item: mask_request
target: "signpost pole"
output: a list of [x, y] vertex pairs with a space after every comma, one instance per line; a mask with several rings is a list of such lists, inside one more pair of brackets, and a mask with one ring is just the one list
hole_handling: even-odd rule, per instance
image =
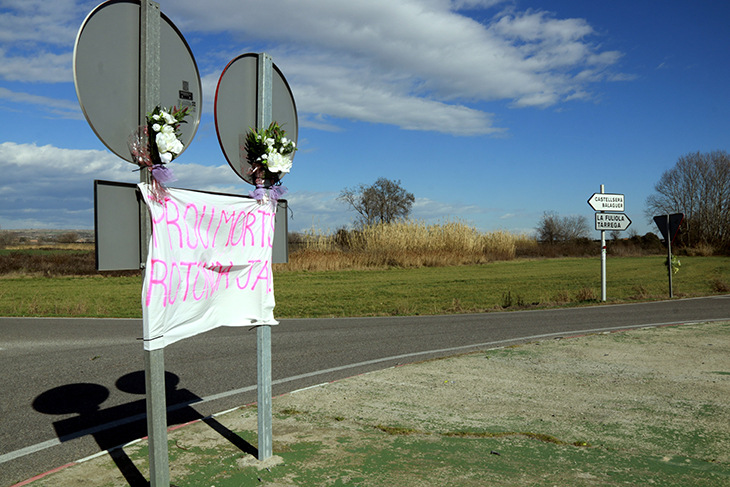
[[[154, 350], [145, 350], [145, 377], [147, 424], [149, 448], [150, 480], [150, 487], [169, 487], [169, 460], [167, 442], [167, 423], [164, 354], [164, 348]], [[159, 104], [160, 96], [160, 4], [152, 0], [143, 0], [140, 4], [140, 15], [139, 118], [140, 125], [146, 124], [146, 114], [151, 111]], [[150, 217], [145, 205], [140, 205], [140, 228], [141, 262], [147, 261], [148, 244], [152, 231]], [[150, 172], [143, 169], [140, 173], [140, 182], [150, 183]], [[143, 268], [143, 279], [146, 272]]]
[[[604, 303], [607, 299], [606, 290], [606, 257], [607, 251], [605, 235], [605, 230], [601, 230], [601, 299]], [[600, 190], [601, 194], [604, 194], [604, 184], [600, 185]]]
[[668, 276], [669, 288], [669, 297], [673, 299], [673, 285], [672, 276], [673, 272], [671, 259], [672, 255], [671, 249], [672, 233], [670, 226], [670, 215], [668, 214], [666, 215], [667, 241], [667, 247], [668, 251], [667, 258]]
[[[257, 387], [258, 401], [257, 405], [258, 423], [258, 461], [265, 461], [273, 455], [272, 418], [271, 327], [267, 325], [257, 327]], [[258, 57], [258, 84], [257, 115], [257, 129], [268, 128], [272, 120], [272, 102], [273, 68], [272, 57], [262, 52]]]

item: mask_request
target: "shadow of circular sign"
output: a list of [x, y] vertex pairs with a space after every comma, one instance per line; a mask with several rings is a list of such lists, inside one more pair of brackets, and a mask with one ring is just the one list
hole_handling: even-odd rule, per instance
[[61, 415], [75, 413], [81, 415], [87, 415], [99, 410], [99, 406], [109, 397], [110, 393], [107, 388], [97, 384], [87, 383], [76, 383], [61, 386], [47, 391], [36, 397], [33, 403], [33, 408], [37, 411], [46, 414]]

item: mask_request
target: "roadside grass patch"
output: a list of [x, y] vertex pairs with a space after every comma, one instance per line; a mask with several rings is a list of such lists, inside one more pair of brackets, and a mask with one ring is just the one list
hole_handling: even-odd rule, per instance
[[591, 447], [590, 443], [583, 441], [578, 441], [569, 443], [550, 435], [540, 433], [507, 431], [491, 432], [455, 431], [457, 432], [446, 432], [441, 434], [447, 437], [470, 438], [488, 438], [492, 439], [497, 438], [522, 437], [546, 443], [551, 443], [557, 445], [570, 445], [578, 447]]
[[594, 290], [590, 287], [587, 286], [580, 289], [576, 294], [576, 302], [588, 302], [597, 301], [598, 299]]
[[308, 414], [305, 412], [301, 411], [294, 408], [285, 408], [281, 410], [278, 413], [283, 416], [290, 416], [301, 415]]
[[[434, 315], [573, 306], [599, 303], [595, 290], [600, 281], [600, 269], [592, 258], [564, 258], [558, 259], [497, 261], [486, 264], [455, 266], [332, 271], [274, 271], [277, 304], [275, 311], [277, 318], [301, 318]], [[44, 316], [141, 318], [141, 278], [136, 276], [107, 277], [99, 275], [83, 277], [7, 277], [16, 273], [0, 276], [0, 316]], [[607, 302], [614, 303], [644, 299], [666, 299], [668, 294], [666, 269], [661, 256], [611, 258], [607, 283]], [[730, 257], [683, 257], [681, 270], [674, 278], [675, 296], [702, 296], [723, 291], [730, 280]], [[713, 276], [715, 284], [708, 285], [708, 276]]]
[[383, 424], [377, 424], [375, 428], [389, 435], [396, 436], [410, 435], [417, 434], [422, 434], [424, 433], [414, 429], [402, 427], [382, 425]]
[[713, 292], [718, 293], [724, 294], [730, 292], [730, 285], [728, 282], [721, 279], [716, 279], [711, 282], [711, 288]]

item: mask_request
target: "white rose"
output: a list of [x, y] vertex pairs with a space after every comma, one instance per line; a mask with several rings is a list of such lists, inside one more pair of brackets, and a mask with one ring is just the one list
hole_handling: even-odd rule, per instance
[[271, 138], [267, 138], [265, 141], [266, 144], [270, 147], [274, 145], [275, 141], [275, 139]]
[[175, 140], [169, 145], [169, 149], [173, 154], [178, 155], [183, 151], [184, 145], [178, 140], [180, 139], [175, 138]]
[[163, 111], [162, 114], [167, 124], [173, 124], [177, 123], [177, 120], [172, 115], [168, 113]]
[[163, 164], [166, 164], [171, 162], [173, 158], [173, 154], [170, 152], [163, 152], [165, 153], [160, 153], [160, 159]]
[[152, 125], [154, 132], [159, 132], [161, 128], [160, 124], [156, 123]]
[[165, 124], [167, 125], [162, 126], [161, 131], [161, 132], [166, 134], [170, 134], [174, 135], [175, 131], [174, 127], [171, 125]]
[[267, 166], [271, 172], [275, 172], [288, 173], [292, 166], [292, 162], [290, 158], [277, 153], [270, 155], [267, 162]]
[[168, 152], [177, 139], [174, 134], [170, 134], [162, 132], [157, 134], [155, 139], [158, 149], [159, 153]]

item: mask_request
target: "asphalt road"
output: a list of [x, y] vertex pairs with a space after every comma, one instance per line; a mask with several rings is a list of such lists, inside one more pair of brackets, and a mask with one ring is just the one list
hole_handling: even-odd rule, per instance
[[[11, 318], [0, 318], [0, 469], [0, 486], [5, 487], [84, 457], [146, 435], [144, 388], [144, 354], [141, 340], [142, 320]], [[623, 328], [715, 320], [730, 320], [730, 296], [549, 310], [439, 316], [284, 320], [272, 329], [272, 368], [274, 395], [392, 365], [538, 339]], [[168, 390], [169, 424], [181, 423], [256, 401], [256, 331], [248, 328], [221, 328], [168, 346], [164, 351]]]

